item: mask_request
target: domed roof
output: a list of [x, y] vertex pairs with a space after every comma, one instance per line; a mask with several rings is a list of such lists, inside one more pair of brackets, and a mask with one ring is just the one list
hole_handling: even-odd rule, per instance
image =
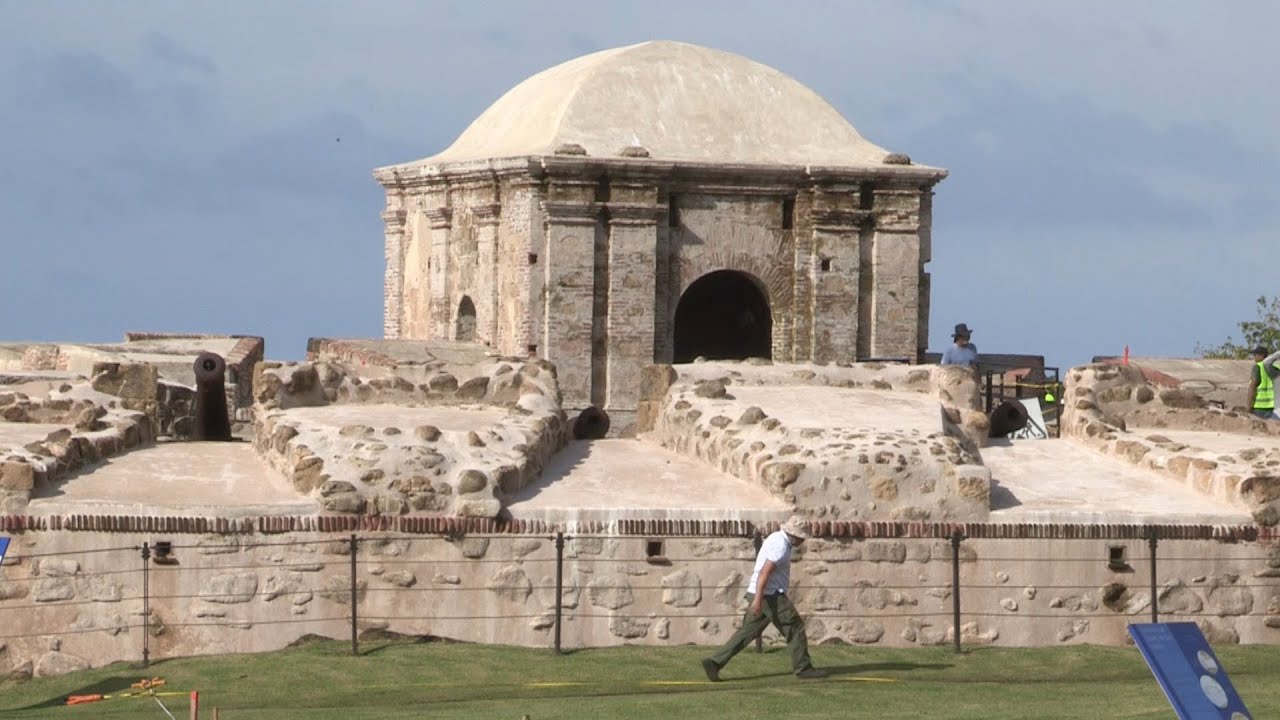
[[475, 120], [447, 150], [413, 165], [433, 165], [510, 157], [550, 155], [565, 144], [581, 145], [591, 157], [617, 157], [626, 146], [644, 146], [652, 159], [720, 163], [747, 163], [857, 167], [880, 166], [888, 152], [865, 140], [841, 114], [814, 91], [777, 70], [735, 54], [682, 43], [660, 41], [607, 50], [580, 57], [534, 75], [506, 93]]

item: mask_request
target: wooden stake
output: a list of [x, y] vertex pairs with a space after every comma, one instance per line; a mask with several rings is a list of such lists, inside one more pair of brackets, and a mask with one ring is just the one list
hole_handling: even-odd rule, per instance
[[190, 720], [199, 720], [199, 697], [197, 691], [191, 691], [190, 696], [190, 706], [189, 716]]

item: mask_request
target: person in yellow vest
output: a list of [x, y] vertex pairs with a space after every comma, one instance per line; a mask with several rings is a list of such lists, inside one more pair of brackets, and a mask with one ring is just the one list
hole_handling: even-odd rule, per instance
[[1265, 347], [1259, 346], [1252, 351], [1254, 363], [1251, 373], [1251, 379], [1248, 392], [1249, 406], [1255, 416], [1266, 419], [1280, 419], [1276, 411], [1275, 380], [1280, 374], [1280, 370], [1275, 364], [1280, 358], [1280, 351], [1269, 354]]

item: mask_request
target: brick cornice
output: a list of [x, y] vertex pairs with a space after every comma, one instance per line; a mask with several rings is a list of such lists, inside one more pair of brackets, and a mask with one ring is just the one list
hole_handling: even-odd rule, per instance
[[660, 220], [666, 216], [668, 209], [666, 205], [643, 203], [611, 203], [605, 205], [609, 225], [644, 226], [656, 226]]
[[[688, 537], [748, 537], [777, 530], [779, 522], [756, 523], [740, 520], [690, 520], [640, 519], [576, 523], [572, 529], [539, 520], [508, 520], [447, 516], [288, 515], [229, 518], [215, 517], [69, 514], [40, 516], [22, 515], [0, 515], [0, 532], [49, 531], [190, 534], [273, 534], [295, 532], [338, 533], [365, 532], [392, 532], [420, 535], [487, 534], [544, 535], [565, 532], [580, 535]], [[1153, 537], [1163, 540], [1234, 542], [1275, 542], [1280, 540], [1280, 528], [1251, 525], [1018, 523], [938, 523], [883, 521], [808, 521], [809, 530], [818, 538], [882, 539], [947, 539], [958, 533], [969, 540], [1135, 540]]]
[[434, 230], [446, 229], [451, 226], [452, 216], [452, 210], [447, 207], [439, 207], [432, 209], [428, 209], [423, 212], [427, 218], [430, 228]]
[[594, 202], [586, 203], [567, 201], [543, 200], [543, 206], [549, 223], [560, 225], [596, 225], [600, 211], [600, 206]]

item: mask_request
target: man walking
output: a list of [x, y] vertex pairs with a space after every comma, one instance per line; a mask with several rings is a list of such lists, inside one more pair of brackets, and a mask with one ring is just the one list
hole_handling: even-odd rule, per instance
[[945, 365], [958, 365], [976, 367], [979, 363], [976, 345], [970, 343], [971, 331], [964, 322], [955, 326], [953, 336], [954, 344], [944, 352], [940, 364]]
[[1280, 351], [1270, 354], [1265, 347], [1259, 346], [1252, 351], [1254, 363], [1248, 393], [1249, 407], [1255, 416], [1266, 419], [1280, 419], [1275, 410], [1275, 396], [1274, 381], [1280, 374], [1280, 369], [1275, 366], [1276, 361], [1280, 359]]
[[814, 667], [809, 656], [803, 621], [786, 593], [789, 582], [791, 552], [792, 548], [803, 543], [810, 535], [802, 520], [793, 518], [764, 540], [757, 555], [746, 598], [749, 603], [740, 628], [714, 655], [702, 661], [702, 666], [709, 680], [716, 682], [720, 680], [719, 672], [733, 657], [750, 643], [772, 622], [786, 640], [791, 658], [792, 670], [797, 678], [812, 679], [827, 677], [827, 673]]

